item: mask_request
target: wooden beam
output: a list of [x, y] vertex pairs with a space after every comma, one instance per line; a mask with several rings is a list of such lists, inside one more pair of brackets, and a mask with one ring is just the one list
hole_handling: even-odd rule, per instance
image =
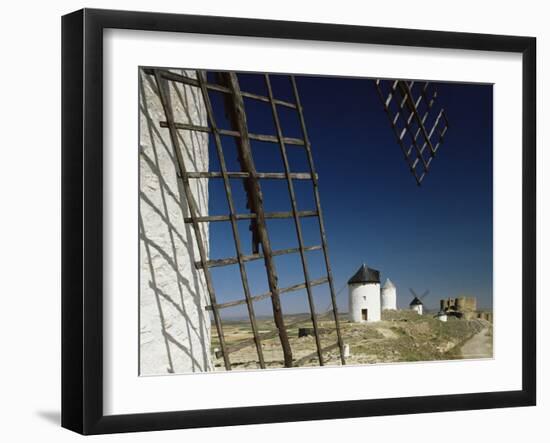
[[[230, 216], [226, 215], [215, 215], [211, 216], [199, 216], [195, 218], [199, 222], [221, 222], [230, 220]], [[290, 218], [293, 216], [291, 212], [268, 212], [264, 213], [264, 219], [277, 219]], [[256, 214], [251, 213], [249, 214], [235, 214], [235, 218], [238, 220], [245, 220], [256, 219]], [[300, 211], [299, 213], [300, 217], [317, 217], [317, 211]], [[185, 223], [191, 223], [194, 221], [189, 217], [185, 217], [184, 220]]]
[[315, 334], [315, 338], [320, 366], [324, 365], [323, 355], [322, 354], [314, 301], [313, 292], [311, 287], [303, 236], [300, 219], [299, 218], [295, 192], [291, 174], [289, 161], [287, 156], [285, 143], [276, 104], [274, 102], [274, 98], [270, 79], [267, 73], [264, 77], [268, 93], [271, 104], [272, 114], [279, 143], [279, 147], [283, 163], [286, 176], [288, 189], [290, 197], [293, 216], [299, 247], [299, 252], [306, 285], [306, 290], [310, 312], [310, 316]]
[[[256, 253], [258, 254], [242, 255], [236, 257], [232, 257], [219, 259], [211, 259], [207, 261], [207, 266], [211, 268], [214, 267], [218, 267], [236, 264], [239, 262], [239, 258], [244, 262], [252, 261], [264, 258], [263, 253]], [[272, 251], [272, 256], [278, 256], [300, 252], [300, 248], [286, 248]], [[321, 245], [303, 247], [303, 251], [314, 251], [322, 249]], [[202, 261], [196, 261], [194, 266], [198, 269], [202, 269]]]
[[293, 361], [291, 348], [285, 324], [280, 300], [276, 267], [272, 254], [271, 244], [267, 230], [263, 205], [263, 197], [259, 181], [256, 177], [256, 170], [252, 154], [244, 103], [237, 76], [234, 72], [221, 73], [232, 94], [232, 100], [233, 108], [230, 113], [230, 118], [235, 129], [239, 130], [240, 136], [237, 140], [237, 146], [239, 153], [239, 159], [244, 172], [248, 172], [251, 176], [248, 180], [249, 184], [248, 193], [251, 212], [256, 213], [256, 223], [255, 227], [258, 241], [262, 248], [267, 276], [269, 289], [271, 293], [271, 298], [274, 319], [284, 355], [285, 367], [292, 367]]
[[296, 82], [294, 76], [290, 76], [294, 96], [297, 107], [302, 133], [305, 143], [305, 147], [310, 171], [312, 178], [314, 190], [314, 196], [319, 223], [319, 229], [323, 251], [324, 258], [329, 286], [335, 324], [340, 352], [341, 363], [345, 366], [344, 345], [341, 333], [336, 295], [333, 277], [329, 259], [328, 244], [321, 205], [320, 198], [318, 181], [316, 172], [305, 120]]
[[[203, 171], [201, 172], [188, 172], [187, 177], [192, 179], [207, 178], [223, 178], [224, 173], [218, 172], [211, 172]], [[283, 180], [287, 178], [287, 175], [284, 173], [256, 173], [256, 178], [263, 179]], [[311, 180], [312, 177], [310, 173], [290, 173], [291, 178], [295, 180]], [[229, 171], [225, 173], [228, 178], [250, 178], [250, 174], [246, 172], [229, 172]]]
[[[282, 294], [296, 291], [301, 290], [306, 288], [305, 282], [287, 287], [279, 289], [279, 294]], [[233, 301], [219, 304], [215, 305], [217, 309], [220, 309], [238, 306], [246, 303], [246, 300], [237, 300]], [[328, 282], [327, 276], [322, 278], [316, 279], [310, 281], [311, 286], [316, 286], [324, 284]], [[252, 297], [252, 301], [259, 301], [271, 297], [271, 292], [269, 291], [262, 294]], [[206, 306], [205, 310], [213, 310], [213, 306]]]
[[[197, 71], [198, 82], [201, 89], [209, 123], [214, 135], [214, 139], [222, 176], [230, 214], [229, 214], [235, 247], [237, 252], [237, 262], [239, 266], [240, 275], [245, 297], [246, 303], [259, 361], [260, 367], [265, 368], [262, 346], [256, 321], [254, 306], [251, 297], [246, 270], [244, 262], [242, 249], [236, 216], [236, 211], [232, 195], [231, 187], [224, 156], [223, 149], [216, 123], [212, 106], [206, 87], [206, 74], [201, 71]], [[201, 260], [201, 266], [204, 270], [208, 262]], [[226, 348], [223, 353], [228, 353]], [[215, 308], [213, 312], [218, 312]]]
[[[201, 126], [178, 122], [174, 122], [176, 129], [208, 133], [212, 132], [212, 129], [206, 126]], [[249, 133], [248, 138], [252, 140], [273, 143], [278, 143], [278, 140], [276, 136], [263, 134]], [[228, 136], [239, 138], [241, 135], [237, 130], [217, 129], [219, 135]], [[304, 146], [304, 140], [302, 139], [290, 137], [285, 137], [284, 140], [286, 144], [291, 145]], [[168, 128], [168, 122], [162, 120], [159, 125], [164, 128]]]

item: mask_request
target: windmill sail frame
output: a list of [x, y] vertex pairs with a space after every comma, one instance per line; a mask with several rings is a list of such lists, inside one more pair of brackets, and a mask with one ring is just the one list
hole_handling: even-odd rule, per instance
[[[212, 312], [220, 345], [216, 356], [223, 358], [225, 369], [232, 370], [230, 354], [255, 344], [260, 368], [266, 368], [261, 341], [278, 336], [282, 347], [285, 367], [291, 367], [303, 363], [304, 359], [294, 361], [287, 330], [295, 324], [285, 324], [280, 299], [281, 295], [306, 288], [316, 344], [316, 356], [320, 366], [324, 366], [326, 353], [336, 348], [339, 350], [341, 364], [345, 364], [344, 349], [331, 267], [318, 187], [318, 178], [315, 168], [311, 148], [295, 77], [288, 74], [292, 87], [294, 102], [283, 101], [274, 97], [269, 74], [263, 74], [268, 96], [241, 91], [237, 74], [233, 72], [225, 72], [220, 74], [224, 84], [208, 83], [206, 71], [196, 70], [196, 78], [175, 73], [167, 69], [155, 68], [145, 68], [145, 73], [154, 76], [166, 120], [159, 123], [161, 127], [168, 128], [172, 144], [177, 155], [177, 165], [187, 201], [189, 216], [185, 218], [185, 223], [191, 224], [201, 259], [194, 265], [203, 271], [211, 304], [206, 309]], [[181, 156], [181, 148], [178, 134], [180, 130], [203, 132], [213, 135], [221, 171], [188, 172]], [[208, 126], [197, 126], [175, 121], [167, 90], [170, 82], [181, 83], [199, 89], [206, 108]], [[222, 179], [230, 214], [200, 216], [189, 181], [201, 178]], [[237, 256], [214, 260], [208, 258], [206, 241], [201, 234], [200, 223], [230, 222]], [[244, 299], [223, 303], [218, 303], [210, 268], [238, 264], [245, 297]], [[337, 343], [322, 348], [313, 293], [313, 287], [325, 284], [329, 286]], [[254, 337], [228, 346], [225, 340], [221, 310], [242, 304], [246, 305]], [[250, 140], [258, 140], [278, 144], [285, 168], [285, 173], [257, 172], [251, 152]], [[248, 129], [244, 98], [265, 102], [270, 105], [277, 135], [251, 133]], [[286, 180], [291, 203], [291, 212], [266, 212], [263, 207], [261, 184], [263, 180]], [[266, 219], [293, 219], [298, 240], [298, 247], [279, 250], [272, 250]], [[283, 288], [279, 287], [276, 267], [273, 256], [299, 253], [304, 277], [303, 283]], [[245, 263], [254, 260], [264, 260], [270, 291], [257, 295], [251, 295]], [[260, 334], [254, 309], [254, 302], [267, 298], [271, 299], [276, 330]], [[315, 211], [298, 211], [293, 183], [296, 179], [311, 181], [314, 191]], [[301, 139], [284, 137], [278, 111], [278, 106], [295, 109], [302, 133]], [[226, 98], [224, 104], [232, 125], [232, 130], [221, 129], [217, 126], [210, 96], [211, 91], [222, 92]], [[230, 181], [231, 177], [244, 180], [248, 199], [250, 212], [242, 214], [236, 212]], [[237, 226], [237, 220], [251, 220], [254, 241], [262, 248], [244, 255]], [[221, 136], [235, 137], [241, 171], [227, 171]], [[314, 217], [318, 219], [321, 245], [305, 246], [300, 220], [305, 217]], [[322, 249], [327, 274], [323, 277], [311, 280], [305, 252]], [[293, 145], [305, 150], [309, 169], [305, 172], [290, 172], [286, 145]]]

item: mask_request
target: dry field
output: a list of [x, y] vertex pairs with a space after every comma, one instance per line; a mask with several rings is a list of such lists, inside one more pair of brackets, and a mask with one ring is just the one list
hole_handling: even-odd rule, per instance
[[[446, 360], [463, 358], [462, 346], [474, 338], [484, 337], [485, 343], [483, 353], [477, 358], [492, 358], [492, 325], [484, 320], [461, 320], [454, 318], [449, 318], [448, 322], [441, 322], [429, 314], [421, 316], [409, 310], [385, 311], [380, 322], [365, 324], [350, 323], [343, 315], [340, 323], [344, 343], [350, 346], [351, 356], [346, 360], [348, 364], [363, 364], [401, 362]], [[306, 315], [292, 315], [285, 318], [294, 358], [295, 366], [318, 366], [314, 336], [298, 337], [299, 328], [312, 328], [311, 322]], [[227, 345], [234, 345], [252, 337], [249, 321], [224, 321], [224, 331]], [[230, 359], [235, 370], [252, 369], [258, 368], [256, 347], [252, 344], [230, 354]], [[283, 368], [283, 358], [278, 336], [261, 341], [267, 368]], [[318, 322], [321, 332], [321, 343], [323, 348], [337, 344], [337, 338], [333, 323], [328, 317], [321, 317]], [[340, 365], [338, 347], [334, 346], [323, 354], [326, 365]], [[259, 318], [258, 325], [260, 334], [275, 330], [273, 320]], [[222, 358], [215, 358], [216, 370], [224, 370]], [[213, 331], [212, 344], [213, 351], [220, 347]]]

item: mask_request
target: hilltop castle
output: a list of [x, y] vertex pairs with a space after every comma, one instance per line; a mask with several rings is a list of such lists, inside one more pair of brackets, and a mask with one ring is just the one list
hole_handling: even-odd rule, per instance
[[468, 320], [476, 318], [480, 318], [492, 322], [493, 318], [492, 313], [478, 310], [477, 305], [477, 298], [472, 296], [461, 296], [454, 298], [440, 299], [440, 312], [442, 312], [449, 316], [452, 316]]

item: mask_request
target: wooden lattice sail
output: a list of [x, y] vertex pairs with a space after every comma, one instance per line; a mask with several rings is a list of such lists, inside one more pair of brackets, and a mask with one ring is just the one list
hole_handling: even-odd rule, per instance
[[375, 85], [391, 126], [410, 170], [419, 186], [429, 171], [431, 163], [442, 143], [448, 129], [448, 121], [444, 108], [438, 108], [436, 102], [438, 94], [436, 89], [431, 83], [399, 80], [384, 80], [376, 79]]
[[[231, 370], [230, 354], [255, 344], [260, 368], [266, 368], [261, 341], [279, 336], [286, 368], [299, 365], [310, 358], [317, 358], [320, 366], [325, 364], [325, 353], [339, 348], [341, 364], [345, 364], [343, 343], [341, 334], [336, 300], [318, 188], [318, 181], [297, 86], [294, 76], [288, 76], [294, 96], [294, 102], [275, 99], [269, 74], [263, 76], [268, 93], [267, 97], [241, 90], [237, 73], [219, 73], [220, 83], [209, 83], [207, 73], [203, 71], [196, 71], [196, 78], [187, 77], [167, 70], [154, 68], [145, 71], [155, 77], [166, 120], [159, 123], [163, 127], [168, 128], [172, 144], [177, 155], [177, 164], [188, 206], [189, 216], [184, 221], [192, 225], [199, 252], [200, 260], [194, 265], [203, 271], [211, 303], [207, 308], [213, 314], [220, 345], [217, 357], [223, 357], [226, 370]], [[287, 331], [296, 324], [286, 324], [280, 301], [281, 295], [304, 289], [307, 293], [308, 304], [315, 337], [316, 351], [314, 355], [294, 360]], [[221, 171], [188, 172], [182, 157], [178, 133], [182, 130], [212, 133]], [[199, 126], [175, 121], [167, 90], [169, 81], [196, 87], [201, 92], [208, 119], [208, 126]], [[222, 179], [230, 214], [200, 216], [189, 181], [201, 178]], [[230, 223], [233, 239], [237, 253], [235, 257], [212, 260], [208, 258], [206, 241], [201, 234], [200, 223]], [[225, 266], [238, 263], [245, 298], [241, 300], [218, 303], [210, 271], [212, 267]], [[322, 348], [313, 292], [313, 286], [329, 285], [332, 307], [333, 321], [337, 336], [337, 343]], [[225, 341], [221, 310], [240, 305], [246, 305], [254, 338], [229, 345]], [[254, 134], [248, 130], [244, 97], [268, 103], [271, 108], [276, 134]], [[257, 171], [251, 151], [250, 140], [257, 140], [277, 144], [284, 164], [284, 173]], [[262, 190], [262, 180], [284, 180], [287, 184], [291, 205], [289, 212], [267, 212], [264, 208]], [[294, 220], [298, 243], [297, 247], [278, 250], [272, 249], [266, 219], [285, 218]], [[273, 257], [286, 254], [300, 254], [304, 283], [279, 288], [276, 265]], [[254, 295], [250, 291], [245, 263], [254, 260], [264, 260], [269, 289], [266, 293]], [[253, 303], [268, 297], [271, 301], [276, 330], [263, 333], [259, 332]], [[299, 212], [293, 183], [297, 180], [311, 181], [314, 190], [315, 210]], [[278, 111], [279, 106], [295, 109], [303, 138], [286, 137], [283, 133]], [[217, 126], [209, 91], [221, 92], [225, 95], [224, 106], [232, 124], [232, 129], [222, 129]], [[319, 224], [321, 244], [306, 247], [300, 222], [303, 217], [317, 217]], [[286, 149], [289, 144], [305, 150], [309, 171], [291, 173]], [[229, 179], [243, 179], [247, 196], [249, 213], [239, 214], [236, 210]], [[221, 136], [235, 137], [241, 171], [228, 171]], [[305, 252], [323, 250], [326, 276], [311, 280]], [[244, 254], [237, 226], [237, 220], [250, 220], [256, 247], [253, 254]]]

